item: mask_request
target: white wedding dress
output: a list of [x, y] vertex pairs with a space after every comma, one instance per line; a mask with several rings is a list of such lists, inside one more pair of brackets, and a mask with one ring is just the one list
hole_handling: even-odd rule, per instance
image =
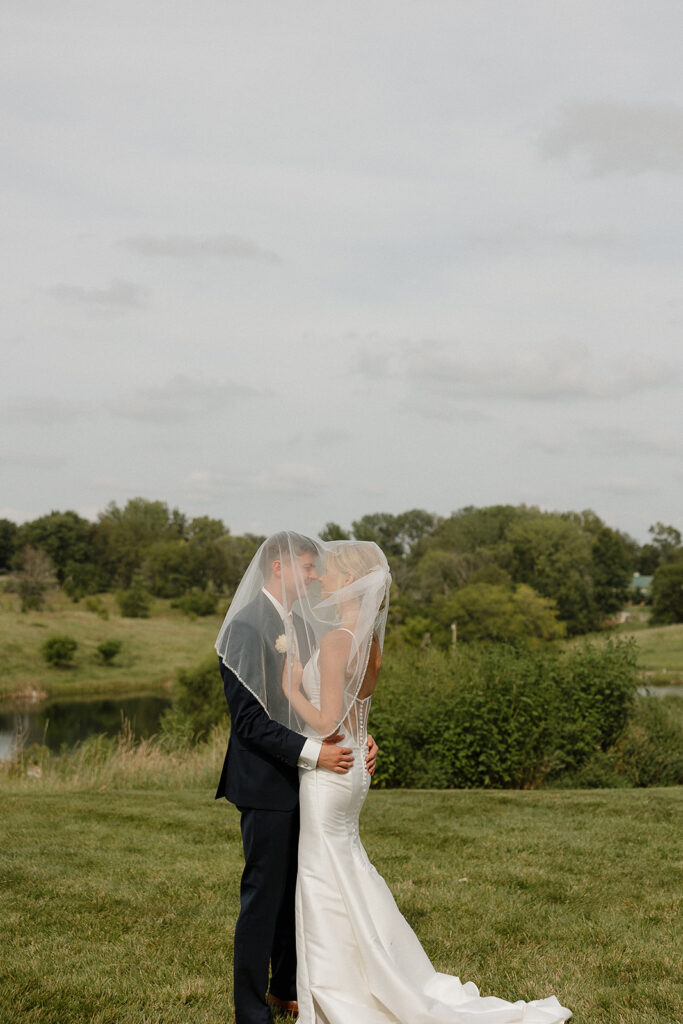
[[[354, 747], [354, 767], [344, 776], [324, 769], [300, 770], [300, 809], [301, 815], [296, 910], [298, 1024], [507, 1024], [522, 1021], [526, 1024], [558, 1024], [572, 1015], [553, 997], [527, 1003], [480, 996], [476, 985], [435, 971], [416, 936], [400, 912], [386, 883], [371, 864], [359, 839], [358, 820], [370, 783], [364, 760], [370, 697], [357, 699], [343, 728], [346, 734], [344, 744]], [[320, 684], [316, 654], [305, 667], [302, 685], [310, 702], [319, 707]]]

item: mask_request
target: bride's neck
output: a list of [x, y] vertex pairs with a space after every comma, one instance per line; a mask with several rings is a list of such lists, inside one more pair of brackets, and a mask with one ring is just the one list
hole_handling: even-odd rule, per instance
[[359, 609], [356, 602], [348, 602], [340, 606], [339, 626], [346, 629], [353, 631], [357, 621]]

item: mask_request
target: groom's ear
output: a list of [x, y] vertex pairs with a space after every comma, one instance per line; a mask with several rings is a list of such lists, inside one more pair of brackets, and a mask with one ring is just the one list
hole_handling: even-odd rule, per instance
[[280, 559], [277, 559], [272, 562], [271, 571], [273, 576], [281, 577], [281, 568], [282, 568]]

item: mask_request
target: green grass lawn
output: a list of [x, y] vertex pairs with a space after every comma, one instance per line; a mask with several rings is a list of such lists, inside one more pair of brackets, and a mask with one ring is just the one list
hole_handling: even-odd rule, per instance
[[683, 683], [683, 624], [655, 627], [633, 632], [626, 631], [621, 635], [635, 638], [638, 650], [638, 666], [647, 677], [655, 677], [658, 683], [674, 682]]
[[[170, 606], [169, 601], [156, 601], [150, 619], [129, 619], [121, 617], [113, 595], [100, 595], [100, 601], [110, 615], [106, 621], [85, 608], [84, 601], [74, 605], [64, 594], [52, 594], [45, 611], [21, 614], [17, 597], [3, 594], [0, 598], [0, 697], [34, 689], [49, 696], [63, 696], [104, 693], [110, 695], [147, 692], [171, 687], [177, 667], [190, 667], [211, 653], [223, 616], [214, 616], [192, 620]], [[73, 668], [60, 669], [48, 666], [42, 657], [41, 646], [48, 637], [57, 633], [72, 636], [79, 644]], [[97, 645], [108, 639], [119, 639], [123, 645], [121, 653], [109, 667], [101, 663], [96, 651]]]
[[[674, 930], [680, 881], [676, 859], [683, 795], [679, 789], [576, 792], [371, 791], [361, 822], [364, 844], [438, 969], [475, 981], [483, 993], [528, 999], [554, 994], [574, 1011], [574, 1024], [671, 1024], [680, 1019], [679, 965]], [[7, 1024], [228, 1024], [232, 1019], [232, 933], [237, 910], [241, 852], [237, 811], [223, 802], [213, 803], [211, 789], [94, 791], [52, 782], [29, 785], [5, 779], [0, 787], [2, 818], [0, 928], [0, 1021]]]

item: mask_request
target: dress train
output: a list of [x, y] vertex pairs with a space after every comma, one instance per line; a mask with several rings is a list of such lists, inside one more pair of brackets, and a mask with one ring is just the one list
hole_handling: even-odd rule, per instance
[[370, 862], [359, 838], [358, 819], [371, 782], [364, 765], [365, 724], [370, 699], [356, 702], [355, 716], [350, 732], [354, 738], [354, 764], [349, 774], [341, 775], [321, 769], [300, 772], [300, 810], [301, 816], [296, 907], [298, 1024], [554, 1024], [566, 1021], [572, 1014], [552, 996], [541, 1000], [509, 1002], [496, 997], [481, 997], [475, 984], [436, 972], [410, 926], [400, 912], [386, 883]]

